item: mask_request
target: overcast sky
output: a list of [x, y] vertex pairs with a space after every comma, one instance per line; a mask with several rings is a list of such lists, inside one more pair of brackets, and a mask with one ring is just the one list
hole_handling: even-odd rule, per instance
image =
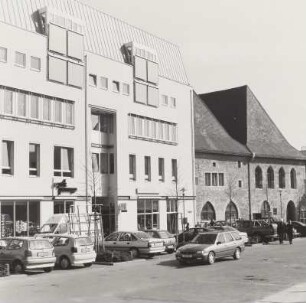
[[180, 48], [189, 80], [197, 93], [203, 93], [230, 88], [247, 84], [284, 135], [293, 146], [298, 149], [306, 145], [306, 0], [150, 0], [80, 0], [124, 21], [177, 44]]

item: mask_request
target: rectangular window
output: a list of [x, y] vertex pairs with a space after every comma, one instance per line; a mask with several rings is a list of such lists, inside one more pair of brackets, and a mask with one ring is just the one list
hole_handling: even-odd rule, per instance
[[168, 106], [168, 96], [164, 95], [160, 96], [162, 97], [162, 105], [167, 106]]
[[51, 100], [46, 98], [44, 98], [43, 101], [43, 120], [50, 121], [51, 119]]
[[103, 89], [107, 90], [108, 88], [108, 78], [104, 77], [100, 77], [100, 87]]
[[164, 123], [164, 139], [168, 141], [170, 140], [170, 125], [168, 123]]
[[73, 156], [74, 158], [74, 152], [72, 148], [56, 147], [58, 146], [54, 147], [54, 176], [69, 177], [73, 177], [74, 171], [74, 161]]
[[148, 87], [148, 105], [155, 106], [153, 107], [158, 107], [159, 103], [159, 90], [156, 88], [149, 86]]
[[92, 171], [95, 172], [100, 172], [99, 157], [99, 153], [92, 153]]
[[122, 93], [125, 95], [130, 95], [130, 85], [126, 83], [123, 83], [122, 86]]
[[205, 173], [205, 186], [211, 186], [211, 174], [209, 173]]
[[136, 155], [129, 155], [129, 172], [130, 180], [136, 180]]
[[109, 156], [109, 172], [110, 174], [114, 174], [115, 164], [114, 154], [112, 153], [110, 153]]
[[112, 88], [113, 92], [118, 93], [120, 92], [120, 83], [117, 81], [113, 81], [112, 84]]
[[170, 129], [171, 133], [171, 141], [173, 142], [177, 142], [177, 126], [175, 125], [171, 125]]
[[150, 120], [146, 119], [144, 119], [144, 136], [146, 137], [150, 137]]
[[74, 32], [68, 31], [67, 33], [67, 37], [68, 55], [70, 57], [75, 58], [82, 61], [83, 59], [84, 54], [83, 53], [83, 36], [79, 34]]
[[150, 82], [156, 84], [158, 83], [158, 67], [157, 63], [151, 62], [152, 61], [147, 61], [147, 66], [148, 82]]
[[101, 156], [101, 173], [104, 174], [108, 174], [109, 170], [108, 163], [108, 154], [106, 153], [102, 153]]
[[93, 74], [89, 74], [89, 85], [92, 86], [96, 87], [97, 85], [97, 76]]
[[82, 88], [83, 86], [83, 79], [84, 81], [83, 74], [83, 66], [79, 64], [75, 64], [71, 62], [68, 62], [68, 85], [74, 86], [75, 87]]
[[145, 156], [144, 158], [145, 162], [144, 160], [145, 164], [144, 162], [145, 166], [145, 180], [150, 181], [151, 181], [151, 157], [149, 156]]
[[170, 107], [175, 108], [176, 108], [176, 98], [172, 97], [170, 97]]
[[136, 117], [134, 116], [130, 116], [129, 118], [130, 122], [130, 126], [129, 126], [130, 128], [130, 132], [128, 132], [132, 135], [136, 135]]
[[151, 128], [152, 134], [152, 138], [155, 139], [157, 138], [157, 123], [156, 121], [152, 121], [151, 124], [152, 130]]
[[37, 71], [41, 71], [41, 60], [40, 58], [31, 56], [31, 69]]
[[14, 142], [10, 141], [2, 141], [2, 174], [9, 175], [13, 175], [14, 167]]
[[0, 61], [3, 62], [7, 62], [7, 48], [1, 47], [0, 48]]
[[164, 134], [163, 128], [163, 124], [160, 120], [158, 123], [158, 139], [163, 140], [164, 138], [163, 132]]
[[177, 159], [172, 159], [172, 179], [173, 181], [177, 181]]
[[135, 63], [134, 76], [139, 79], [146, 81], [147, 81], [147, 65], [146, 60], [137, 56], [135, 56]]
[[148, 199], [138, 199], [137, 202], [137, 213], [138, 213], [137, 217], [138, 229], [142, 230], [145, 229], [158, 229], [159, 227], [159, 202], [158, 200]]
[[13, 92], [8, 90], [4, 90], [4, 113], [7, 114], [13, 114]]
[[32, 176], [39, 176], [40, 162], [40, 146], [37, 144], [29, 144], [29, 175]]
[[65, 55], [66, 55], [67, 51], [67, 41], [66, 34], [67, 36], [66, 29], [63, 28], [52, 24], [49, 24], [49, 41], [48, 46], [50, 51], [51, 51]]
[[15, 55], [15, 65], [17, 65], [17, 66], [25, 68], [26, 66], [26, 55], [23, 53], [17, 52], [16, 50]]
[[165, 177], [164, 170], [164, 158], [158, 158], [158, 163], [159, 179], [160, 181], [164, 182], [165, 179], [163, 178]]
[[147, 86], [143, 84], [135, 82], [135, 101], [140, 103], [145, 104], [147, 103]]
[[23, 93], [18, 93], [17, 102], [17, 112], [18, 116], [26, 117], [26, 95]]
[[66, 106], [66, 124], [68, 124], [72, 125], [73, 123], [73, 105], [72, 103], [68, 103], [67, 101]]
[[219, 186], [224, 186], [224, 173], [219, 173]]
[[216, 173], [212, 173], [212, 186], [217, 186], [218, 184], [218, 174]]
[[49, 57], [48, 62], [49, 66], [48, 71], [48, 78], [49, 80], [59, 82], [65, 84], [67, 83], [67, 62], [64, 60], [50, 56]]
[[137, 136], [143, 136], [143, 119], [141, 117], [137, 117]]
[[39, 117], [39, 97], [35, 95], [31, 95], [31, 118], [36, 119], [40, 118]]
[[100, 131], [106, 133], [113, 133], [113, 115], [104, 113], [100, 115]]
[[54, 103], [54, 118], [55, 122], [62, 123], [62, 102], [57, 100], [55, 100]]

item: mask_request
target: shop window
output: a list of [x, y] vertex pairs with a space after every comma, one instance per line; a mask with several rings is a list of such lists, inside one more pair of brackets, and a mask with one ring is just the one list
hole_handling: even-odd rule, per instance
[[26, 95], [24, 93], [20, 93], [20, 91], [17, 96], [17, 112], [18, 116], [25, 117], [26, 117], [27, 110], [26, 101]]
[[31, 118], [36, 119], [40, 118], [39, 117], [39, 97], [35, 95], [31, 95], [30, 103], [31, 109], [30, 107]]
[[10, 141], [3, 140], [2, 143], [2, 174], [7, 175], [13, 175], [14, 173], [14, 142]]
[[73, 148], [57, 147], [58, 146], [54, 147], [54, 176], [71, 177], [73, 177], [74, 171]]
[[231, 225], [233, 223], [238, 219], [238, 211], [236, 206], [231, 200], [230, 203], [227, 205], [225, 213], [225, 221], [229, 224]]
[[37, 71], [41, 71], [41, 60], [40, 58], [31, 56], [31, 63], [30, 61], [31, 66], [31, 70]]
[[138, 230], [151, 229], [158, 229], [159, 227], [159, 202], [158, 200], [150, 199], [139, 199], [137, 202], [137, 212]]
[[129, 155], [129, 174], [130, 180], [136, 180], [136, 155]]
[[169, 232], [174, 234], [178, 232], [178, 213], [177, 200], [175, 199], [168, 199], [167, 202], [167, 229]]
[[6, 63], [7, 61], [7, 48], [1, 47], [0, 48], [0, 62], [2, 62]]
[[12, 115], [13, 113], [13, 92], [9, 90], [4, 90], [4, 112], [5, 114], [9, 114]]
[[144, 158], [144, 162], [145, 172], [144, 170], [145, 176], [145, 180], [147, 181], [151, 181], [151, 157], [149, 156], [145, 156]]
[[40, 172], [40, 145], [30, 143], [29, 146], [29, 175], [32, 176], [39, 176]]
[[17, 52], [16, 50], [15, 55], [15, 65], [21, 67], [25, 68], [26, 66], [26, 55], [23, 53]]
[[164, 158], [158, 158], [158, 167], [159, 177], [159, 181], [160, 181], [164, 182], [165, 180], [165, 173], [164, 162]]
[[66, 200], [56, 200], [58, 201], [54, 201], [54, 214], [69, 213], [74, 213], [74, 201]]
[[201, 219], [202, 221], [215, 220], [216, 218], [215, 211], [213, 206], [210, 202], [206, 202], [201, 211]]

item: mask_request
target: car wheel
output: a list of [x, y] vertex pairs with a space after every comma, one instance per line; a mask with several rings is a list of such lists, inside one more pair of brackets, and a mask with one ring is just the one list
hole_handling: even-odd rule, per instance
[[139, 253], [138, 249], [136, 248], [131, 248], [130, 251], [132, 258], [133, 259], [138, 257]]
[[239, 248], [236, 248], [235, 252], [234, 253], [233, 258], [236, 260], [240, 259], [241, 253]]
[[19, 274], [23, 272], [24, 271], [24, 267], [21, 261], [17, 260], [13, 262], [12, 266], [12, 270], [15, 274]]
[[51, 272], [53, 269], [53, 267], [47, 267], [42, 269], [47, 273]]
[[172, 254], [174, 251], [174, 249], [171, 249], [167, 250], [168, 255], [169, 254]]
[[65, 270], [69, 268], [70, 266], [70, 262], [68, 258], [66, 257], [62, 257], [60, 260], [59, 264], [61, 269], [64, 269]]
[[84, 266], [87, 267], [91, 267], [93, 263], [84, 263]]
[[208, 255], [208, 264], [210, 265], [214, 264], [215, 260], [215, 254], [212, 252], [211, 251]]
[[262, 239], [261, 235], [257, 234], [254, 234], [252, 237], [252, 242], [255, 243], [260, 243]]

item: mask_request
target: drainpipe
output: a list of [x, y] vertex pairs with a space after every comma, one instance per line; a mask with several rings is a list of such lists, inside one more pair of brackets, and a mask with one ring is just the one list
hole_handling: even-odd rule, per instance
[[85, 142], [85, 190], [86, 208], [86, 212], [87, 214], [89, 210], [88, 207], [88, 98], [87, 93], [88, 95], [87, 82], [87, 59], [88, 61], [87, 55], [84, 56], [85, 68], [85, 91], [84, 89], [85, 97]]

